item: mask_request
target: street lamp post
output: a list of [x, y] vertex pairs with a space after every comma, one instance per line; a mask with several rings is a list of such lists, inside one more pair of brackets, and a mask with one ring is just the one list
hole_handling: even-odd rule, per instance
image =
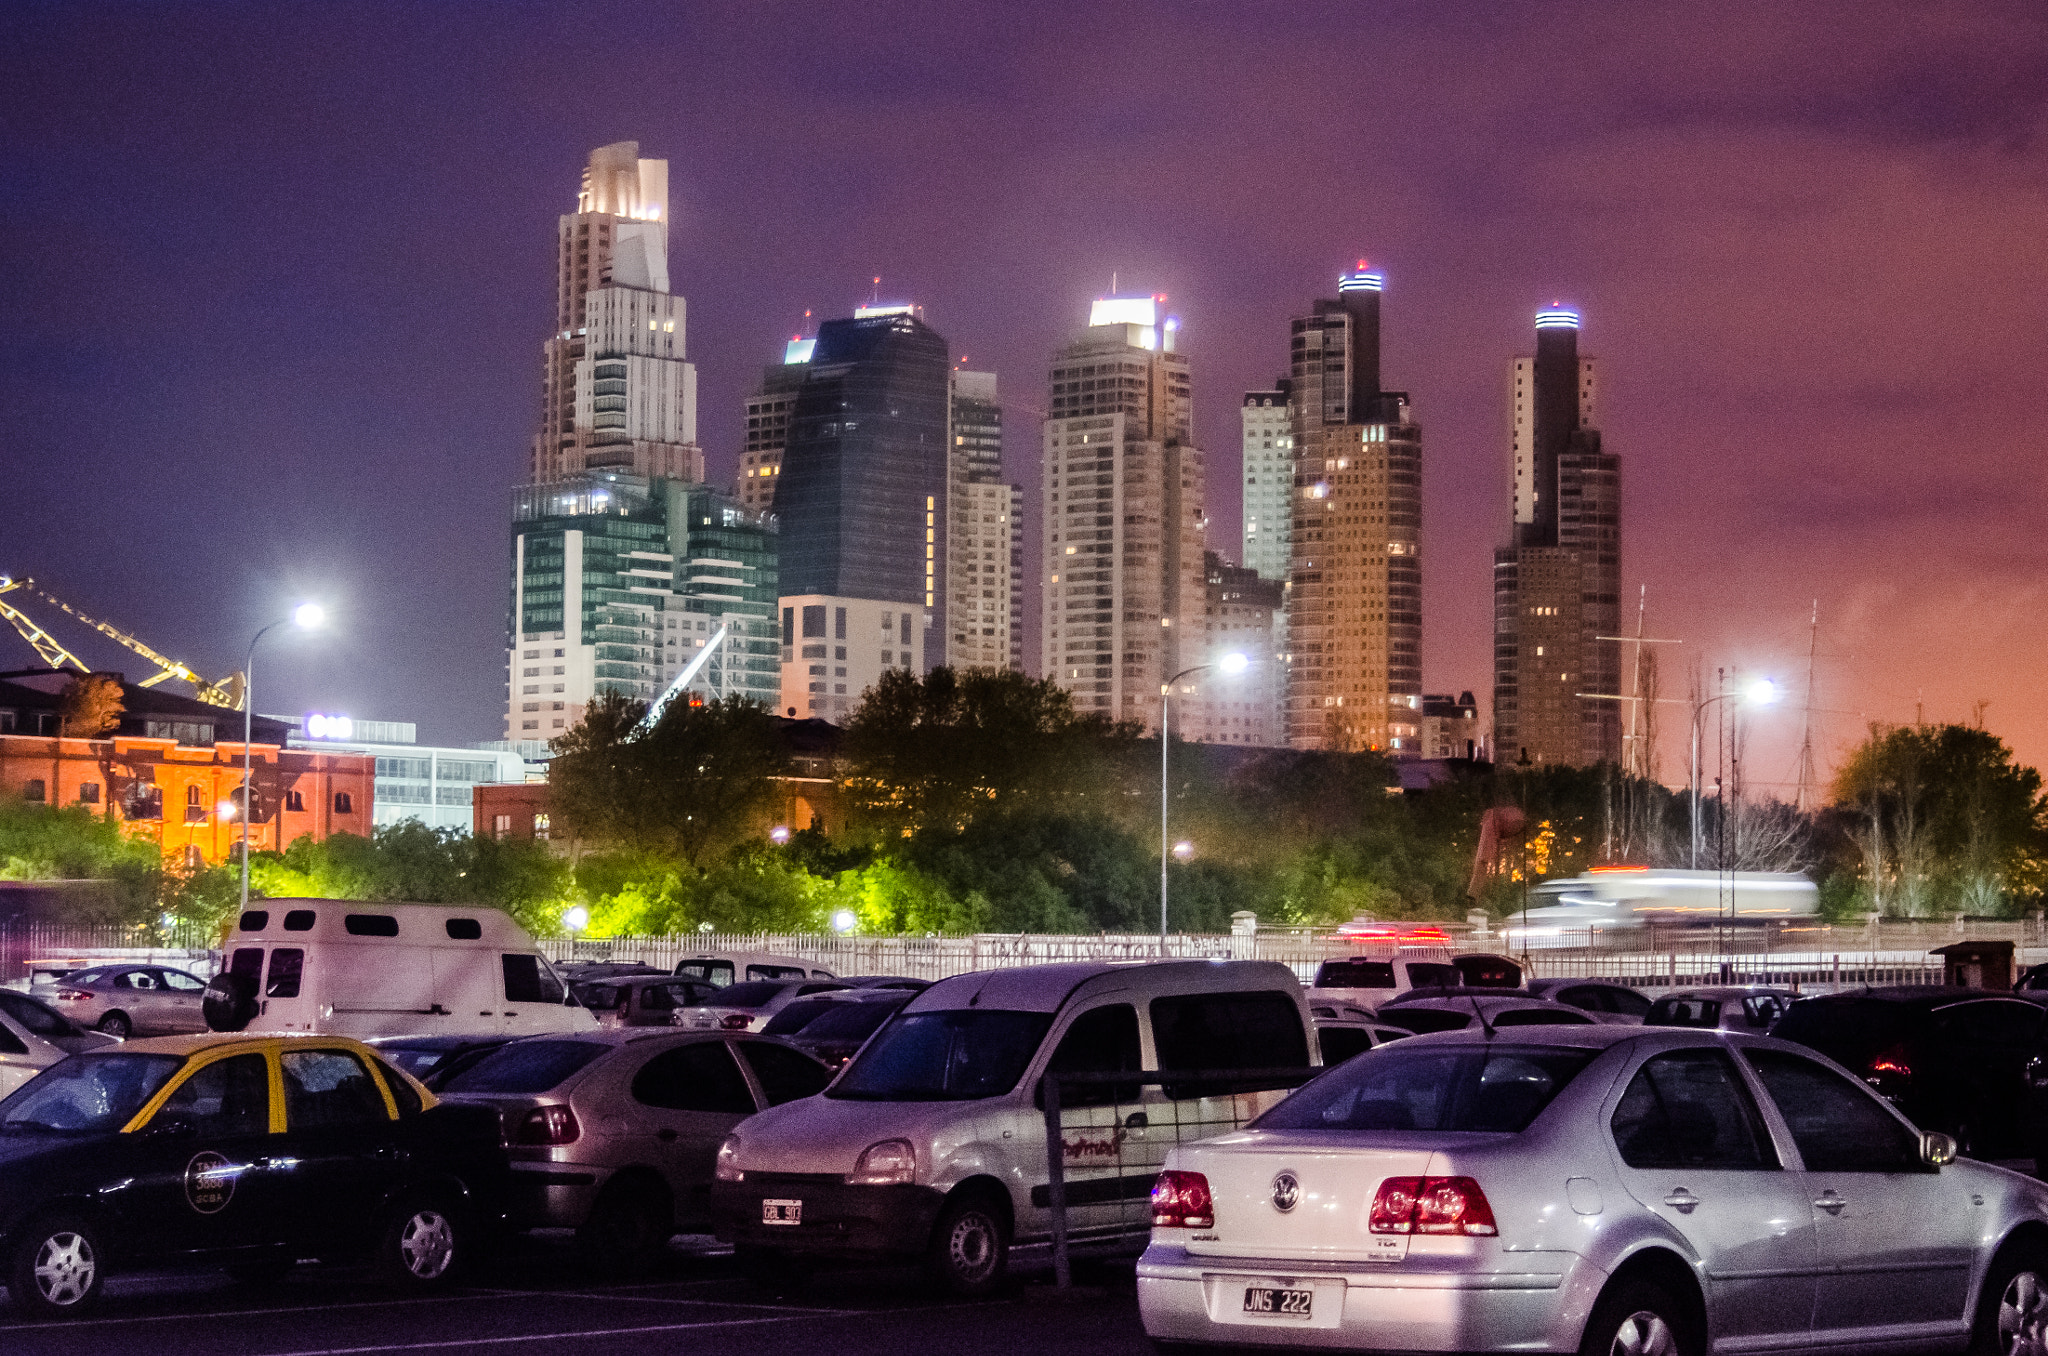
[[317, 604], [305, 603], [295, 608], [291, 616], [263, 627], [251, 638], [245, 663], [242, 695], [245, 719], [244, 742], [244, 781], [242, 789], [240, 851], [240, 899], [243, 912], [248, 909], [250, 884], [249, 837], [253, 790], [252, 740], [253, 736], [253, 663], [257, 645], [268, 631], [289, 622], [305, 630], [317, 629], [324, 620], [324, 612]]
[[1690, 867], [1697, 871], [1701, 843], [1700, 824], [1701, 773], [1700, 764], [1701, 720], [1707, 708], [1719, 702], [1738, 697], [1747, 704], [1760, 706], [1772, 704], [1778, 696], [1776, 685], [1768, 678], [1758, 678], [1738, 691], [1718, 693], [1701, 702], [1694, 710], [1691, 725], [1691, 770]]
[[1161, 740], [1160, 954], [1165, 959], [1168, 946], [1168, 866], [1174, 852], [1169, 826], [1169, 782], [1168, 757], [1170, 745], [1170, 705], [1172, 690], [1183, 679], [1216, 666], [1231, 675], [1242, 673], [1251, 662], [1242, 653], [1230, 653], [1213, 664], [1197, 665], [1181, 670], [1162, 685]]

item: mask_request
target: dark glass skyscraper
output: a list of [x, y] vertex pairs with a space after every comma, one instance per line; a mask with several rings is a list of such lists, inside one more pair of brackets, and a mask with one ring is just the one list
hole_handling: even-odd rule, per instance
[[803, 382], [796, 392], [774, 503], [781, 529], [781, 594], [867, 599], [914, 605], [926, 613], [922, 668], [942, 662], [944, 653], [950, 351], [945, 340], [904, 307], [821, 324]]

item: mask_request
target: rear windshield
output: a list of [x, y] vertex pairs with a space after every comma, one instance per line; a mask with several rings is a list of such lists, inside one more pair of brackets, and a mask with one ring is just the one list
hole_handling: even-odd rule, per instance
[[1667, 998], [1656, 1000], [1645, 1020], [1645, 1025], [1673, 1027], [1712, 1028], [1718, 1026], [1721, 1004], [1717, 999], [1692, 997], [1688, 998]]
[[848, 1041], [865, 1039], [884, 1024], [903, 1005], [884, 1002], [827, 1004], [829, 1010], [804, 1027], [803, 1036], [806, 1041]]
[[977, 1009], [907, 1014], [869, 1045], [825, 1095], [839, 1099], [886, 1101], [955, 1101], [999, 1096], [1012, 1090], [1050, 1028], [1052, 1014]]
[[1497, 1044], [1413, 1047], [1401, 1042], [1359, 1055], [1308, 1084], [1251, 1124], [1254, 1129], [1520, 1132], [1526, 1127], [1600, 1051], [1557, 1047], [1510, 1047]]
[[0, 1133], [47, 1132], [106, 1132], [120, 1129], [161, 1087], [184, 1062], [180, 1056], [115, 1053], [90, 1053], [69, 1057], [32, 1079], [0, 1103]]
[[1794, 1002], [1770, 1033], [1775, 1037], [1806, 1045], [1853, 1069], [1864, 1068], [1875, 1055], [1907, 1039], [1907, 1013], [1897, 1004], [1873, 1001], [1818, 999]]
[[[831, 1009], [849, 1005], [831, 1000], [812, 999], [794, 1002], [777, 1013], [762, 1029], [764, 1035], [788, 1035], [804, 1029]], [[722, 993], [716, 1000], [718, 1005], [725, 1006], [726, 998]]]
[[709, 1005], [724, 1008], [757, 1008], [771, 1001], [789, 987], [791, 981], [754, 981], [729, 985], [721, 989], [714, 997], [708, 1000]]
[[1356, 988], [1391, 989], [1396, 986], [1392, 963], [1383, 961], [1344, 960], [1325, 962], [1319, 967], [1313, 987], [1324, 988]]
[[1396, 1026], [1415, 1034], [1424, 1034], [1463, 1029], [1471, 1021], [1471, 1013], [1462, 1011], [1402, 1005], [1382, 1008], [1378, 1019], [1384, 1024]]
[[529, 1040], [505, 1045], [452, 1077], [440, 1090], [450, 1093], [532, 1094], [548, 1091], [604, 1053], [610, 1046], [594, 1042], [567, 1040]]
[[1507, 958], [1491, 956], [1463, 956], [1452, 962], [1467, 987], [1518, 989], [1521, 984], [1521, 966]]

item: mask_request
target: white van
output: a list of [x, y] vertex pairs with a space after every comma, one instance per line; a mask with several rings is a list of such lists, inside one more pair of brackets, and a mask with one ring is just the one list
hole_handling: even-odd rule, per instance
[[769, 980], [800, 979], [831, 980], [839, 978], [832, 970], [816, 962], [793, 956], [762, 952], [738, 951], [705, 951], [681, 959], [673, 973], [678, 976], [697, 980], [721, 988], [738, 983]]
[[595, 1018], [577, 1003], [526, 934], [509, 916], [493, 908], [323, 899], [271, 899], [243, 913], [227, 947], [227, 964], [208, 986], [205, 1005], [208, 1026], [215, 1030], [340, 1034], [352, 1036], [530, 1034], [596, 1029]]
[[[1287, 965], [1254, 960], [1052, 964], [944, 978], [918, 994], [867, 1043], [825, 1093], [772, 1108], [744, 1121], [720, 1149], [712, 1202], [717, 1228], [750, 1270], [779, 1271], [788, 1257], [922, 1257], [938, 1279], [962, 1294], [982, 1294], [999, 1284], [1011, 1253], [1048, 1252], [1051, 1227], [1048, 1138], [1042, 1087], [1044, 1074], [1299, 1069], [1319, 1064], [1302, 987]], [[1142, 1247], [1150, 1226], [1150, 1191], [1171, 1145], [1229, 1131], [1287, 1095], [1286, 1085], [1241, 1093], [1167, 1082], [1068, 1088], [1061, 1096], [1060, 1147], [1069, 1238], [1077, 1245]]]

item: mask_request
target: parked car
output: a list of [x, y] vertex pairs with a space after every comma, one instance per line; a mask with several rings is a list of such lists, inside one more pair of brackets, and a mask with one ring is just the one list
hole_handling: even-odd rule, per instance
[[1364, 955], [1321, 962], [1307, 993], [1311, 1002], [1343, 1002], [1370, 1009], [1402, 993], [1417, 989], [1457, 987], [1462, 979], [1447, 949], [1440, 947], [1395, 949], [1380, 947], [1381, 955]]
[[1656, 999], [1644, 1021], [1644, 1025], [1713, 1028], [1766, 1034], [1799, 997], [1792, 990], [1759, 986], [1710, 986], [1676, 991]]
[[495, 1119], [468, 1108], [446, 1108], [360, 1043], [333, 1037], [276, 1038], [208, 1034], [144, 1039], [72, 1056], [0, 1101], [0, 1252], [14, 1305], [32, 1315], [65, 1317], [90, 1308], [110, 1271], [169, 1265], [221, 1266], [248, 1280], [276, 1279], [301, 1258], [373, 1260], [386, 1278], [412, 1291], [439, 1286], [463, 1268], [502, 1207], [505, 1171]]
[[[785, 1039], [836, 1071], [845, 1065], [888, 1020], [908, 1004], [915, 995], [910, 990], [862, 991], [835, 1002], [826, 1002], [822, 1011]], [[773, 1035], [775, 1024], [791, 1013], [792, 1007], [773, 1019], [764, 1030]]]
[[1363, 1055], [1321, 1076], [1242, 1131], [1173, 1148], [1153, 1196], [1154, 1237], [1136, 1272], [1141, 1323], [1156, 1342], [1360, 1350], [1530, 1351], [1700, 1356], [1713, 1351], [1963, 1350], [2037, 1352], [2048, 1267], [2048, 1187], [2012, 1172], [1955, 1159], [1948, 1136], [1920, 1132], [1851, 1075], [1806, 1048], [1768, 1038], [1716, 1031], [1592, 1024], [1423, 1036]]
[[677, 1009], [673, 1014], [673, 1024], [692, 1030], [762, 1030], [771, 1018], [796, 1001], [818, 994], [849, 991], [841, 981], [791, 979], [751, 981], [717, 989], [711, 997], [696, 1005]]
[[798, 957], [760, 952], [703, 952], [679, 962], [673, 972], [677, 976], [701, 980], [721, 988], [738, 983], [769, 980], [816, 979], [830, 980], [837, 978], [829, 968]]
[[0, 991], [0, 1096], [6, 1095], [44, 1070], [75, 1054], [118, 1044], [118, 1037], [83, 1029], [55, 1009], [30, 996], [13, 991]]
[[596, 1022], [559, 980], [528, 934], [502, 912], [493, 908], [313, 899], [273, 899], [240, 914], [226, 968], [206, 986], [206, 1024], [214, 1030], [337, 1033], [362, 1037], [405, 1034], [494, 1035], [594, 1029]]
[[437, 1092], [449, 1076], [514, 1038], [507, 1036], [465, 1036], [430, 1035], [381, 1037], [372, 1038], [365, 1043], [387, 1060], [431, 1091]]
[[672, 1026], [677, 1009], [701, 1004], [724, 992], [705, 982], [678, 978], [663, 971], [648, 975], [625, 976], [571, 984], [577, 998], [592, 1013], [600, 1026]]
[[1614, 1024], [1638, 1024], [1644, 1021], [1651, 1009], [1652, 1000], [1632, 987], [1611, 981], [1564, 978], [1544, 978], [1527, 981], [1526, 992], [1533, 997], [1542, 997], [1592, 1013], [1596, 1021]]
[[709, 1194], [718, 1147], [737, 1124], [757, 1111], [814, 1095], [832, 1076], [822, 1064], [774, 1038], [619, 1028], [598, 1032], [529, 1038], [507, 1044], [446, 1081], [442, 1094], [448, 1102], [489, 1106], [499, 1119], [512, 1156], [512, 1226], [573, 1228], [591, 1261], [608, 1273], [633, 1272], [646, 1264], [678, 1229], [707, 1229]]
[[203, 1001], [207, 981], [176, 968], [141, 964], [111, 964], [70, 972], [44, 992], [66, 1015], [83, 1026], [92, 1027], [112, 1036], [182, 1034], [207, 1030]]
[[1498, 1028], [1544, 1025], [1595, 1025], [1598, 1019], [1585, 1011], [1546, 999], [1475, 991], [1466, 994], [1409, 998], [1385, 1004], [1376, 1013], [1379, 1022], [1419, 1035], [1488, 1025]]
[[2039, 1154], [2048, 1168], [2048, 1119], [2031, 1078], [2048, 1076], [2035, 1062], [2047, 1057], [2048, 1008], [1987, 991], [1940, 986], [1910, 986], [1867, 989], [1795, 1001], [1772, 1029], [1772, 1035], [1816, 1049], [1862, 1077], [1918, 1126], [1952, 1135], [1964, 1154], [1983, 1159]]
[[[741, 1125], [720, 1149], [712, 1200], [717, 1230], [754, 1274], [777, 1274], [793, 1259], [921, 1258], [937, 1279], [958, 1293], [985, 1294], [1001, 1283], [1013, 1249], [1044, 1255], [1051, 1229], [1043, 1082], [1047, 1072], [1112, 1074], [1147, 1070], [1307, 1069], [1315, 1063], [1307, 1007], [1294, 972], [1276, 962], [1161, 961], [1142, 965], [1070, 962], [948, 977], [913, 997], [821, 1095], [772, 1109]], [[1171, 1081], [1073, 1086], [1062, 1092], [1061, 1138], [1068, 1222], [1074, 1238], [1095, 1247], [1139, 1245], [1146, 1227], [1145, 1199], [1176, 1125], [1219, 1126], [1264, 1109], [1286, 1094], [1284, 1083], [1253, 1090]]]

